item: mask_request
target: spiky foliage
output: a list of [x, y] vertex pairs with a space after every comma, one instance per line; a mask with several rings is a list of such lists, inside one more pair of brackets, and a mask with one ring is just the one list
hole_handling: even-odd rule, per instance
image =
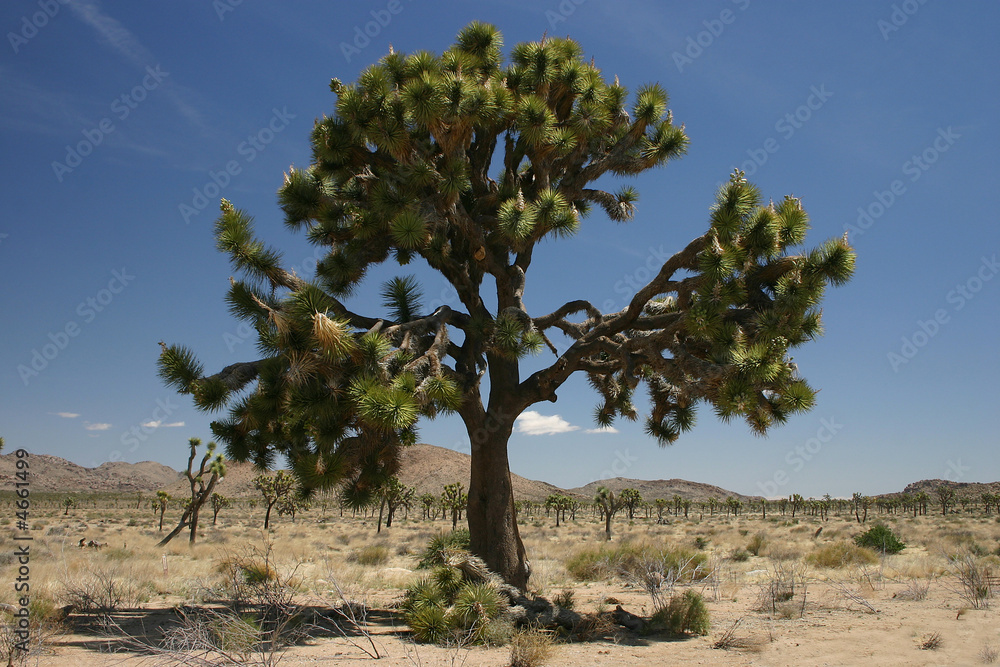
[[[689, 142], [682, 127], [674, 124], [665, 89], [652, 83], [631, 94], [616, 78], [610, 82], [571, 39], [551, 38], [515, 45], [505, 61], [497, 28], [476, 22], [461, 30], [453, 47], [440, 54], [392, 52], [362, 72], [353, 85], [333, 79], [334, 110], [314, 124], [310, 166], [290, 169], [278, 194], [287, 226], [326, 251], [310, 281], [281, 268], [281, 256], [254, 236], [250, 216], [224, 201], [215, 236], [244, 279], [233, 282], [227, 299], [232, 313], [255, 326], [261, 358], [207, 376], [190, 349], [166, 346], [160, 360], [161, 376], [205, 410], [230, 409], [212, 428], [231, 458], [268, 466], [279, 453], [288, 456], [306, 491], [347, 481], [351, 500], [365, 503], [397, 468], [399, 447], [414, 440], [417, 418], [458, 410], [471, 434], [507, 433], [516, 416], [533, 403], [555, 400], [557, 390], [574, 372], [584, 372], [601, 397], [595, 416], [599, 424], [638, 417], [632, 396], [643, 383], [652, 401], [646, 430], [665, 445], [693, 426], [698, 403], [709, 403], [723, 420], [744, 417], [757, 434], [814, 405], [814, 392], [798, 374], [788, 352], [821, 333], [819, 306], [826, 284], [842, 284], [852, 273], [855, 255], [844, 239], [796, 253], [809, 222], [797, 198], [767, 203], [739, 171], [719, 190], [707, 230], [665, 263], [620, 312], [602, 313], [586, 300], [571, 300], [548, 315], [530, 314], [524, 300], [535, 245], [576, 234], [588, 212], [598, 208], [616, 223], [633, 219], [639, 194], [629, 184], [612, 193], [599, 187], [606, 175], [630, 177], [682, 156]], [[474, 550], [521, 587], [527, 572], [512, 510], [502, 526], [487, 521], [487, 506], [513, 504], [508, 471], [485, 471], [493, 459], [473, 459], [485, 468], [471, 477], [469, 517]], [[383, 313], [355, 314], [343, 302], [375, 266], [392, 260], [403, 266], [419, 258], [453, 286], [460, 304], [423, 313], [418, 287], [410, 277], [397, 278], [383, 287]], [[552, 364], [522, 379], [519, 360], [547, 348], [558, 355]], [[484, 406], [480, 381], [487, 372], [493, 398]], [[562, 353], [548, 338], [554, 333], [570, 338]]]
[[438, 536], [427, 546], [427, 553], [434, 553], [433, 559], [434, 568], [430, 576], [420, 579], [407, 589], [401, 605], [404, 617], [418, 641], [434, 643], [453, 642], [462, 644], [475, 643], [489, 643], [496, 633], [496, 624], [504, 620], [508, 607], [507, 600], [499, 593], [496, 576], [488, 571], [482, 561], [457, 546], [443, 546], [443, 541], [449, 536]]

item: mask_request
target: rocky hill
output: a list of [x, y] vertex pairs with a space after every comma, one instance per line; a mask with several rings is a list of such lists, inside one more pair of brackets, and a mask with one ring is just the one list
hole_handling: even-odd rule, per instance
[[705, 501], [710, 497], [714, 497], [719, 500], [724, 500], [731, 496], [745, 502], [751, 497], [729, 491], [716, 486], [679, 479], [661, 480], [640, 480], [617, 477], [613, 479], [596, 481], [586, 485], [569, 490], [570, 493], [590, 499], [596, 495], [598, 487], [605, 486], [617, 494], [623, 489], [632, 488], [637, 489], [645, 500], [660, 498], [671, 499], [676, 495], [698, 502]]
[[[148, 461], [132, 464], [121, 462], [107, 462], [95, 468], [87, 468], [55, 456], [40, 454], [31, 454], [28, 460], [32, 492], [149, 492], [171, 485], [178, 479], [179, 473], [171, 468], [156, 462]], [[14, 489], [17, 458], [14, 453], [0, 455], [0, 489]]]
[[[938, 479], [930, 479], [912, 483], [906, 486], [902, 493], [911, 495], [923, 492], [927, 493], [932, 499], [936, 497], [936, 489], [942, 485], [954, 489], [957, 496], [978, 498], [983, 493], [1000, 493], [1000, 482], [987, 483], [973, 482], [960, 482]], [[886, 494], [890, 496], [899, 494]]]

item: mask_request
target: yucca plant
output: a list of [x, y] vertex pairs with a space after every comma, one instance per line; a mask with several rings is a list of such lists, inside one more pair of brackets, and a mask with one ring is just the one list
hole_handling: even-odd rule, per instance
[[[391, 51], [349, 84], [332, 78], [333, 109], [314, 124], [310, 166], [289, 169], [277, 196], [288, 226], [325, 251], [313, 276], [302, 277], [282, 267], [281, 255], [256, 237], [249, 214], [223, 200], [215, 231], [219, 249], [228, 254], [237, 273], [227, 298], [231, 312], [256, 330], [259, 357], [208, 375], [189, 349], [165, 345], [160, 358], [161, 377], [208, 412], [228, 407], [228, 415], [212, 424], [230, 459], [266, 466], [287, 455], [305, 491], [344, 483], [347, 501], [366, 504], [398, 468], [399, 448], [415, 441], [417, 419], [457, 411], [474, 443], [467, 509], [471, 549], [510, 584], [527, 587], [527, 560], [516, 522], [506, 445], [516, 417], [533, 404], [552, 400], [573, 373], [585, 373], [599, 396], [595, 417], [599, 426], [639, 416], [632, 397], [642, 384], [650, 396], [646, 431], [666, 446], [694, 425], [697, 404], [708, 403], [723, 421], [742, 417], [758, 435], [815, 405], [814, 391], [798, 374], [789, 352], [821, 334], [820, 306], [826, 285], [845, 283], [854, 271], [854, 254], [845, 237], [802, 250], [809, 219], [798, 198], [769, 201], [738, 171], [718, 190], [705, 231], [664, 262], [621, 311], [605, 313], [577, 295], [550, 313], [529, 313], [533, 250], [540, 242], [573, 236], [595, 208], [617, 223], [633, 219], [639, 194], [630, 184], [608, 192], [607, 175], [628, 178], [680, 158], [689, 147], [684, 127], [674, 123], [666, 91], [654, 82], [631, 93], [616, 78], [609, 80], [573, 39], [550, 37], [515, 45], [505, 59], [501, 33], [492, 25], [473, 22], [444, 53]], [[415, 278], [400, 276], [383, 286], [381, 309], [359, 314], [344, 303], [370, 270], [392, 260], [403, 267], [418, 258], [453, 286], [458, 302], [427, 313]], [[520, 359], [547, 350], [555, 357], [549, 366], [524, 375]], [[549, 338], [556, 334], [568, 338], [562, 352]], [[549, 297], [552, 282], [539, 284]]]

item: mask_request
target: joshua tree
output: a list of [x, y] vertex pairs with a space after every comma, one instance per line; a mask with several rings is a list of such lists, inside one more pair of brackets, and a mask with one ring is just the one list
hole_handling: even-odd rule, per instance
[[467, 508], [469, 500], [468, 496], [464, 491], [464, 485], [460, 483], [454, 483], [445, 486], [441, 498], [443, 508], [451, 511], [452, 517], [452, 530], [457, 529], [457, 524], [462, 510]]
[[635, 509], [642, 501], [642, 497], [639, 491], [633, 488], [626, 488], [621, 490], [619, 497], [625, 509], [627, 509], [629, 521], [634, 520], [634, 513]]
[[76, 506], [76, 499], [72, 496], [67, 496], [62, 502], [64, 508], [64, 516], [68, 515], [70, 509]]
[[216, 493], [211, 494], [211, 503], [213, 511], [213, 525], [216, 525], [218, 513], [223, 509], [229, 507], [231, 504], [231, 500], [223, 495]]
[[166, 510], [171, 499], [171, 496], [165, 491], [159, 490], [156, 494], [156, 498], [152, 501], [152, 505], [154, 512], [158, 512], [159, 516], [159, 532], [162, 532], [163, 528], [163, 522], [165, 510]]
[[293, 493], [289, 493], [280, 498], [276, 504], [276, 508], [279, 516], [290, 516], [293, 524], [295, 521], [296, 513], [301, 510], [305, 510], [310, 508], [311, 504], [308, 500]]
[[253, 481], [254, 486], [261, 494], [266, 505], [266, 509], [263, 527], [266, 531], [269, 527], [269, 521], [271, 512], [276, 503], [290, 495], [295, 488], [296, 478], [284, 470], [280, 470], [274, 475], [259, 474]]
[[381, 508], [386, 508], [386, 519], [385, 524], [386, 528], [390, 528], [396, 511], [400, 508], [409, 505], [413, 500], [415, 492], [414, 488], [406, 486], [396, 477], [392, 476], [379, 492], [381, 503], [379, 520], [377, 533], [381, 530]]
[[[600, 396], [595, 419], [602, 426], [638, 416], [632, 397], [641, 384], [648, 389], [651, 407], [645, 430], [665, 445], [693, 426], [697, 404], [707, 402], [721, 419], [744, 418], [757, 435], [814, 406], [815, 392], [798, 374], [789, 352], [821, 334], [820, 302], [826, 285], [845, 283], [854, 271], [854, 253], [844, 237], [800, 253], [809, 220], [798, 198], [769, 201], [738, 171], [718, 191], [705, 231], [668, 259], [619, 311], [606, 313], [575, 295], [549, 314], [529, 313], [529, 282], [536, 244], [576, 234], [595, 207], [619, 223], [633, 218], [639, 193], [628, 184], [615, 193], [602, 189], [611, 176], [632, 177], [683, 155], [689, 143], [682, 127], [673, 122], [665, 90], [658, 84], [643, 85], [633, 96], [616, 79], [608, 82], [575, 41], [561, 37], [517, 45], [505, 63], [497, 28], [476, 21], [461, 31], [455, 45], [442, 54], [390, 52], [350, 85], [333, 78], [334, 110], [315, 124], [311, 166], [288, 170], [278, 196], [288, 226], [325, 251], [311, 280], [284, 268], [279, 254], [255, 236], [250, 215], [223, 200], [215, 237], [244, 279], [231, 282], [228, 307], [257, 330], [262, 357], [207, 375], [188, 348], [162, 346], [160, 374], [207, 412], [229, 406], [229, 415], [212, 425], [231, 458], [265, 464], [278, 453], [287, 455], [306, 491], [347, 482], [360, 503], [397, 470], [399, 445], [414, 441], [417, 419], [457, 411], [472, 441], [468, 515], [471, 549], [507, 581], [524, 589], [530, 573], [516, 523], [507, 447], [516, 417], [533, 404], [557, 400], [557, 392], [573, 373], [585, 373]], [[401, 265], [423, 261], [454, 287], [458, 303], [426, 312], [415, 277], [401, 276], [385, 284], [381, 313], [357, 314], [342, 301], [374, 267], [393, 260]], [[555, 356], [551, 364], [523, 377], [520, 358], [547, 349]], [[549, 340], [554, 333], [567, 338], [561, 349]]]
[[668, 501], [663, 498], [655, 498], [654, 503], [657, 514], [657, 519], [662, 520], [664, 511], [668, 505]]
[[597, 489], [595, 501], [605, 522], [605, 538], [607, 542], [612, 540], [611, 523], [614, 516], [625, 504], [625, 502], [620, 496], [616, 497], [613, 491], [606, 486], [602, 486]]
[[942, 484], [936, 487], [935, 492], [941, 505], [942, 511], [942, 516], [946, 516], [949, 508], [955, 503], [956, 491], [951, 487]]
[[[159, 542], [158, 546], [166, 545], [170, 541], [186, 527], [190, 528], [189, 543], [194, 544], [196, 539], [200, 510], [211, 496], [217, 483], [225, 474], [225, 460], [223, 455], [219, 454], [212, 458], [216, 446], [216, 442], [209, 442], [206, 447], [206, 451], [196, 472], [193, 466], [201, 440], [197, 438], [189, 438], [189, 445], [190, 451], [187, 469], [185, 475], [189, 481], [190, 491], [190, 497], [185, 500], [184, 511], [178, 524], [170, 533]], [[207, 483], [204, 478], [209, 475]]]
[[[432, 520], [435, 518], [436, 513], [434, 507], [438, 500], [438, 496], [428, 493], [420, 495], [419, 502], [423, 511], [422, 518]], [[431, 515], [433, 511], [435, 515]]]

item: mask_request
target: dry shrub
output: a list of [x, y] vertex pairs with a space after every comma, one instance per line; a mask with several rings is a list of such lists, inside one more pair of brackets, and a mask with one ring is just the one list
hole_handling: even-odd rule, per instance
[[527, 630], [517, 632], [511, 637], [510, 646], [511, 652], [510, 667], [538, 667], [544, 664], [551, 654], [553, 649], [553, 641], [549, 635], [536, 631]]
[[134, 608], [148, 600], [148, 584], [138, 581], [133, 569], [120, 563], [114, 563], [107, 565], [90, 564], [82, 574], [62, 583], [63, 587], [62, 598], [82, 614], [109, 614], [125, 609]]
[[652, 574], [657, 574], [661, 580], [668, 579], [677, 582], [701, 581], [712, 574], [707, 555], [682, 549], [672, 549], [645, 543], [623, 543], [613, 546], [605, 545], [583, 549], [572, 556], [566, 563], [566, 568], [570, 575], [581, 581], [592, 581], [612, 578], [616, 576], [631, 579], [645, 578]]
[[758, 611], [768, 612], [783, 618], [790, 618], [796, 616], [801, 616], [805, 609], [807, 588], [801, 565], [786, 561], [773, 561], [768, 577], [760, 586], [756, 607]]
[[828, 568], [839, 568], [857, 565], [873, 565], [879, 562], [877, 554], [870, 549], [856, 545], [852, 542], [843, 541], [824, 545], [806, 557], [807, 562], [817, 567]]
[[349, 556], [347, 560], [366, 566], [376, 566], [385, 564], [389, 558], [389, 551], [387, 547], [382, 545], [367, 545], [355, 551]]

